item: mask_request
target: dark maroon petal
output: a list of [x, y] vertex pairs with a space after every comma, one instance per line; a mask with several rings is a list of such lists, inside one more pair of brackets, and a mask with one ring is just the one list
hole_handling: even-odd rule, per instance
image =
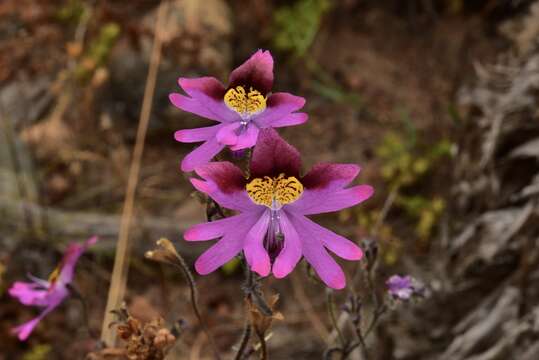
[[321, 163], [314, 166], [301, 180], [301, 181], [305, 188], [310, 189], [325, 189], [330, 187], [335, 188], [342, 188], [350, 183], [358, 174], [360, 170], [360, 167], [354, 164], [343, 164]]
[[292, 176], [299, 177], [299, 173], [301, 168], [301, 160], [300, 155], [296, 148], [289, 144], [283, 139], [278, 134], [273, 128], [268, 128], [260, 131], [257, 143], [254, 149], [250, 165], [251, 178], [255, 178], [267, 176], [275, 177], [283, 173], [287, 176]]
[[270, 92], [273, 85], [273, 59], [269, 51], [259, 50], [254, 54], [245, 62], [237, 68], [230, 74], [229, 83], [229, 87], [242, 86], [252, 87], [265, 95]]
[[230, 162], [213, 162], [200, 166], [195, 169], [195, 172], [204, 179], [213, 181], [222, 193], [229, 193], [237, 191], [241, 191], [245, 189], [246, 179], [240, 169]]
[[197, 92], [200, 92], [214, 99], [221, 101], [224, 99], [225, 89], [221, 82], [215, 78], [211, 77], [201, 77], [199, 78], [179, 78], [178, 81], [179, 84], [186, 93], [193, 98], [197, 98]]

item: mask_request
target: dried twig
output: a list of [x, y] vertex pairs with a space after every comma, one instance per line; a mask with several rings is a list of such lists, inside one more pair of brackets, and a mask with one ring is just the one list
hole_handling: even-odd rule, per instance
[[129, 257], [130, 250], [129, 241], [129, 233], [134, 207], [134, 201], [140, 169], [146, 134], [149, 122], [156, 81], [157, 73], [161, 56], [162, 37], [161, 33], [164, 29], [164, 24], [168, 6], [168, 1], [164, 0], [159, 6], [155, 28], [154, 41], [146, 84], [133, 155], [129, 171], [126, 195], [123, 210], [116, 254], [107, 303], [104, 320], [102, 326], [101, 340], [109, 345], [115, 344], [115, 332], [107, 325], [113, 321], [111, 311], [119, 307], [124, 297], [128, 273]]

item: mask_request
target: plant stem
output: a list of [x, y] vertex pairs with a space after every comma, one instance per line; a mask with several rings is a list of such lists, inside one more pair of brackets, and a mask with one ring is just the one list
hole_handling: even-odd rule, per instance
[[244, 330], [243, 333], [239, 348], [234, 359], [237, 360], [242, 360], [251, 336], [251, 325], [249, 319], [247, 318], [245, 322]]
[[333, 294], [332, 292], [328, 290], [327, 295], [327, 308], [330, 319], [333, 327], [337, 333], [341, 346], [344, 347], [346, 342], [345, 341], [344, 337], [340, 328], [337, 322], [334, 311], [334, 301]]
[[178, 262], [170, 263], [181, 270], [185, 276], [189, 285], [190, 289], [190, 297], [193, 310], [194, 313], [208, 339], [209, 342], [216, 359], [221, 359], [215, 342], [202, 316], [198, 306], [198, 291], [195, 280], [187, 264], [181, 255], [178, 252], [176, 255]]

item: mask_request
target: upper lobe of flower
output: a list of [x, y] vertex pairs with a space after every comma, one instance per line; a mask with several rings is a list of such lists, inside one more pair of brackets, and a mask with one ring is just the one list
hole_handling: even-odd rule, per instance
[[170, 94], [170, 101], [178, 108], [220, 123], [210, 127], [180, 130], [175, 133], [175, 140], [182, 142], [205, 142], [185, 157], [182, 163], [182, 171], [192, 171], [197, 167], [208, 162], [227, 145], [234, 151], [253, 147], [257, 142], [258, 136], [261, 129], [297, 125], [307, 121], [307, 114], [296, 112], [304, 106], [306, 99], [287, 93], [271, 93], [273, 82], [273, 59], [269, 51], [259, 50], [230, 74], [229, 83], [226, 87], [218, 80], [212, 77], [205, 77], [189, 79], [185, 78], [179, 78], [179, 84], [188, 96], [177, 93]]
[[261, 133], [250, 163], [250, 178], [243, 177], [240, 169], [227, 162], [217, 162], [197, 167], [196, 172], [202, 179], [192, 179], [193, 186], [207, 194], [224, 207], [241, 212], [238, 215], [209, 223], [197, 225], [187, 230], [184, 236], [187, 241], [201, 241], [220, 238], [220, 240], [198, 259], [195, 266], [199, 273], [205, 274], [214, 270], [243, 250], [246, 259], [252, 269], [264, 277], [271, 272], [279, 279], [290, 273], [302, 256], [312, 265], [322, 280], [330, 287], [338, 289], [345, 287], [345, 278], [342, 270], [329, 254], [328, 249], [343, 259], [358, 260], [363, 256], [361, 249], [353, 242], [318, 225], [305, 216], [308, 215], [336, 211], [356, 205], [372, 196], [373, 188], [367, 185], [349, 186], [359, 172], [359, 167], [352, 164], [318, 164], [304, 176], [300, 176], [301, 160], [298, 151], [284, 140], [272, 129], [264, 129]]
[[69, 245], [62, 260], [58, 266], [51, 274], [48, 280], [44, 280], [31, 276], [31, 282], [15, 282], [9, 290], [9, 294], [13, 297], [17, 299], [23, 304], [29, 306], [36, 306], [44, 309], [39, 316], [11, 330], [22, 341], [27, 339], [37, 324], [50, 312], [63, 302], [69, 295], [69, 291], [68, 286], [73, 280], [75, 266], [79, 258], [88, 247], [96, 243], [98, 237], [92, 237], [84, 242], [83, 244], [73, 243]]

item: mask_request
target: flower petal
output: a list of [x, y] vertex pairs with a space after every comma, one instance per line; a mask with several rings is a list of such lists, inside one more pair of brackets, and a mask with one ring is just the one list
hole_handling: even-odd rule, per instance
[[234, 231], [227, 233], [216, 243], [201, 255], [195, 262], [195, 269], [199, 274], [204, 275], [212, 272], [230, 260], [242, 250], [245, 237], [247, 233], [259, 219], [259, 214], [248, 216], [242, 222], [238, 222]]
[[225, 147], [221, 144], [215, 138], [211, 138], [196, 148], [184, 158], [181, 164], [181, 170], [185, 172], [193, 171], [197, 167], [206, 164]]
[[11, 332], [12, 334], [17, 336], [20, 341], [25, 341], [30, 335], [39, 322], [43, 319], [39, 316], [35, 318], [12, 329]]
[[209, 180], [216, 184], [220, 191], [227, 193], [238, 191], [244, 191], [245, 189], [246, 180], [241, 169], [230, 162], [226, 161], [221, 162], [213, 162], [197, 167], [195, 171], [201, 177], [206, 180]]
[[301, 160], [299, 152], [291, 145], [282, 139], [274, 129], [268, 128], [260, 131], [258, 138], [257, 144], [254, 149], [250, 165], [251, 177], [254, 178], [268, 176], [277, 176], [283, 173], [289, 176], [294, 176], [299, 177], [301, 165]]
[[283, 248], [275, 260], [273, 267], [273, 273], [276, 278], [283, 278], [289, 274], [300, 260], [302, 255], [302, 245], [298, 233], [287, 215], [285, 211], [281, 211], [280, 218], [280, 225], [284, 235], [284, 244]]
[[284, 118], [303, 107], [305, 103], [305, 99], [301, 97], [286, 93], [275, 93], [270, 96], [267, 101], [267, 108], [257, 116], [255, 121], [261, 128], [272, 127], [278, 127], [273, 124], [278, 123]]
[[210, 181], [205, 181], [194, 178], [189, 179], [193, 186], [198, 190], [208, 195], [220, 205], [226, 208], [239, 211], [253, 211], [256, 209], [263, 209], [264, 207], [253, 203], [248, 196], [246, 191], [239, 191], [227, 193], [220, 190], [214, 182]]
[[[175, 105], [187, 111], [215, 120], [228, 122], [238, 120], [239, 116], [225, 105], [224, 100], [225, 88], [218, 80], [212, 77], [202, 77], [200, 78], [179, 78], [178, 83], [189, 96], [199, 104], [198, 108], [194, 103], [186, 103], [185, 99], [175, 97], [176, 102], [172, 101]], [[186, 105], [193, 110], [197, 110], [200, 112], [188, 110], [178, 105]], [[201, 108], [206, 110], [201, 112]]]
[[179, 78], [178, 83], [185, 92], [191, 97], [196, 98], [199, 94], [203, 94], [206, 96], [215, 100], [223, 100], [226, 90], [222, 83], [217, 79], [213, 77], [200, 77], [198, 78]]
[[58, 279], [58, 283], [67, 284], [71, 282], [74, 276], [75, 267], [81, 255], [86, 251], [88, 247], [94, 245], [97, 241], [97, 237], [93, 236], [81, 244], [75, 243], [70, 244], [65, 253], [61, 263], [61, 269], [60, 274]]
[[315, 238], [321, 241], [325, 247], [333, 252], [340, 257], [347, 260], [360, 260], [363, 256], [362, 250], [353, 242], [321, 226], [305, 217], [301, 216], [302, 217], [297, 217]]
[[47, 297], [48, 289], [49, 285], [47, 283], [47, 287], [43, 287], [43, 285], [35, 283], [21, 282], [16, 282], [10, 287], [9, 291], [9, 295], [19, 300], [22, 304], [30, 306], [45, 306], [48, 304]]
[[178, 93], [173, 93], [169, 95], [170, 102], [176, 107], [180, 109], [208, 119], [220, 122], [224, 121], [220, 115], [216, 114], [209, 109], [205, 104], [200, 102], [200, 101]]
[[360, 166], [353, 164], [318, 163], [301, 179], [302, 184], [309, 189], [328, 189], [332, 190], [341, 189], [348, 185], [360, 172]]
[[227, 233], [234, 229], [238, 226], [238, 222], [244, 222], [246, 217], [250, 216], [250, 214], [242, 214], [235, 216], [229, 217], [222, 219], [204, 223], [195, 225], [186, 230], [184, 234], [184, 239], [187, 241], [205, 241], [215, 239], [225, 235]]
[[62, 288], [62, 291], [56, 291], [55, 296], [51, 297], [51, 301], [45, 309], [35, 318], [14, 328], [11, 330], [12, 334], [17, 335], [20, 341], [25, 341], [29, 336], [40, 321], [49, 313], [57, 307], [58, 307], [69, 294], [68, 290], [66, 288]]
[[321, 241], [317, 238], [305, 221], [305, 218], [293, 214], [290, 218], [295, 228], [301, 236], [303, 254], [308, 263], [312, 265], [316, 272], [324, 283], [330, 287], [336, 289], [341, 289], [345, 287], [346, 283], [345, 275], [341, 268], [327, 252], [324, 248]]
[[223, 125], [214, 125], [216, 126], [205, 127], [201, 128], [187, 129], [180, 130], [175, 132], [174, 136], [176, 141], [184, 143], [189, 143], [206, 141], [211, 138], [214, 137], [219, 130]]
[[231, 151], [236, 151], [244, 149], [253, 147], [257, 142], [258, 136], [260, 130], [255, 124], [251, 123], [247, 125], [246, 130], [239, 135], [236, 144], [230, 147]]
[[227, 124], [221, 127], [217, 133], [216, 136], [218, 142], [222, 144], [229, 145], [233, 145], [237, 143], [238, 141], [238, 135], [236, 134], [236, 130], [241, 126], [240, 122], [232, 122], [234, 123]]
[[245, 238], [244, 243], [244, 251], [245, 257], [252, 270], [256, 272], [261, 276], [266, 276], [270, 273], [271, 265], [269, 256], [264, 246], [264, 240], [269, 224], [270, 219], [269, 210], [265, 210], [259, 218], [255, 225], [250, 229]]
[[371, 197], [375, 190], [370, 185], [361, 185], [350, 188], [336, 191], [312, 190], [306, 189], [295, 203], [284, 205], [290, 208], [290, 211], [300, 214], [305, 215], [317, 214], [338, 211], [358, 204]]
[[277, 120], [271, 122], [270, 126], [274, 128], [299, 125], [305, 123], [308, 119], [308, 115], [305, 113], [294, 113], [282, 117], [281, 119]]
[[273, 59], [269, 51], [259, 50], [250, 57], [250, 58], [232, 72], [229, 78], [229, 87], [244, 86], [250, 86], [264, 94], [270, 92], [273, 85]]

